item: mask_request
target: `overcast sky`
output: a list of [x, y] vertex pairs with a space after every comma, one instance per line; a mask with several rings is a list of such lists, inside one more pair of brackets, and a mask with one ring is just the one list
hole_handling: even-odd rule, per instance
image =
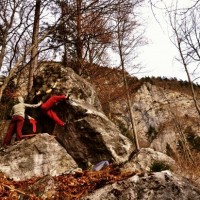
[[[183, 69], [183, 66], [174, 58], [178, 55], [178, 51], [176, 48], [171, 42], [169, 38], [170, 30], [163, 18], [161, 12], [156, 11], [157, 19], [159, 20], [160, 24], [157, 22], [150, 9], [150, 6], [143, 9], [144, 20], [145, 18], [147, 22], [146, 25], [146, 31], [145, 35], [150, 43], [143, 47], [140, 54], [140, 59], [142, 63], [146, 68], [147, 73], [142, 73], [138, 75], [139, 77], [146, 76], [158, 76], [171, 78], [169, 77], [175, 77], [178, 79], [187, 80], [186, 74]], [[189, 6], [192, 0], [178, 0], [181, 2], [178, 4]], [[169, 2], [171, 0], [165, 0]]]

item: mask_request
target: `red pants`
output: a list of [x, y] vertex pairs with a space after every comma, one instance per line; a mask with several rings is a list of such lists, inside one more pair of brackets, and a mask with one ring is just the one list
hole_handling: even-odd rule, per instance
[[50, 97], [46, 102], [41, 105], [41, 108], [44, 114], [45, 113], [47, 115], [57, 123], [58, 125], [63, 126], [64, 126], [64, 122], [60, 119], [59, 118], [56, 113], [52, 110], [52, 107], [57, 103], [61, 101], [62, 101], [66, 100], [66, 96], [64, 95], [55, 96], [57, 95]]
[[9, 145], [11, 142], [12, 137], [15, 132], [16, 132], [16, 135], [17, 139], [21, 139], [22, 137], [22, 129], [24, 122], [24, 118], [21, 116], [16, 116], [18, 115], [14, 116], [13, 116], [11, 121], [6, 135], [4, 140], [3, 145]]
[[31, 118], [30, 120], [29, 118], [29, 122], [32, 124], [33, 128], [33, 132], [36, 133], [37, 125], [36, 127], [37, 121], [35, 119]]

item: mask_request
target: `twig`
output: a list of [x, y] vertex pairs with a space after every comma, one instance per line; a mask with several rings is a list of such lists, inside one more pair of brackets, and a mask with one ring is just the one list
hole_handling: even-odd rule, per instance
[[2, 183], [2, 185], [8, 188], [9, 189], [17, 192], [24, 195], [31, 196], [29, 195], [24, 192], [17, 189], [13, 188], [12, 187]]

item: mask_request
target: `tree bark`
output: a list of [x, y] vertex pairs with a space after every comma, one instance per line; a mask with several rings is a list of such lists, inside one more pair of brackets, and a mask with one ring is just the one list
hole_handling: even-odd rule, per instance
[[77, 18], [76, 16], [77, 23], [77, 40], [76, 44], [77, 56], [77, 72], [80, 76], [82, 69], [81, 69], [82, 67], [82, 53], [83, 49], [82, 51], [83, 45], [82, 47], [81, 32], [81, 8], [82, 0], [76, 0], [77, 8]]
[[[38, 45], [34, 45], [34, 46], [31, 52], [31, 59], [29, 71], [28, 89], [28, 95], [30, 94], [33, 84], [34, 73], [36, 68], [37, 68], [38, 62]], [[36, 0], [35, 13], [34, 21], [33, 32], [32, 41], [32, 45], [35, 44], [38, 39], [39, 35], [39, 28], [40, 14], [41, 0]]]

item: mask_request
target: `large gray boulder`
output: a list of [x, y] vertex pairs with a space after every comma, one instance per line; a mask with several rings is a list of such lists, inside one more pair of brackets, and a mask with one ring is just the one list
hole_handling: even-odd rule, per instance
[[107, 185], [85, 196], [81, 200], [126, 200], [126, 199], [133, 200], [137, 199], [140, 200], [167, 200], [171, 199], [176, 200], [186, 200], [191, 199], [200, 200], [200, 189], [186, 178], [183, 178], [171, 173], [170, 171], [161, 171], [163, 172], [158, 172], [150, 174], [138, 174], [131, 177], [125, 180], [113, 183], [114, 184]]
[[61, 145], [57, 142], [55, 138], [46, 133], [43, 133], [31, 138], [22, 140], [4, 148], [0, 148], [0, 171], [10, 178], [17, 180], [23, 180], [28, 179], [35, 176], [42, 176], [49, 175], [54, 176], [59, 175], [67, 171], [77, 168], [77, 164]]
[[89, 104], [81, 102], [82, 101], [71, 100], [66, 110], [69, 114], [67, 130], [64, 132], [62, 127], [56, 126], [54, 133], [66, 149], [67, 151], [81, 167], [86, 168], [88, 163], [95, 164], [103, 160], [107, 160], [111, 162], [114, 162], [119, 164], [128, 161], [130, 154], [134, 151], [134, 147], [132, 142], [126, 137], [122, 135], [118, 127], [106, 117], [106, 115], [99, 111], [93, 106]]
[[[49, 117], [41, 116], [38, 121], [39, 132], [47, 132], [56, 136], [60, 142], [81, 168], [88, 168], [88, 163], [95, 164], [103, 160], [107, 160], [111, 162], [122, 163], [127, 161], [134, 148], [133, 143], [126, 137], [122, 135], [118, 127], [113, 122], [109, 120], [103, 112], [101, 105], [93, 85], [78, 75], [70, 68], [65, 68], [58, 64], [47, 64], [38, 70], [38, 75], [35, 79], [32, 94], [39, 90], [46, 90], [56, 82], [57, 84], [54, 91], [59, 91], [67, 95], [69, 91], [71, 95], [70, 97], [71, 101], [69, 103], [63, 102], [59, 103], [53, 108], [60, 118], [64, 121], [68, 123], [67, 129], [65, 131], [63, 127], [56, 126], [51, 125], [55, 122], [49, 121], [44, 121]], [[34, 113], [30, 113], [31, 116], [35, 117]]]
[[[30, 103], [37, 103], [33, 101], [35, 100], [39, 101], [41, 99], [36, 99], [34, 94], [38, 91], [45, 91], [51, 87], [56, 83], [56, 87], [53, 92], [61, 92], [65, 94], [70, 92], [71, 96], [70, 97], [71, 101], [69, 103], [61, 102], [53, 108], [60, 118], [64, 121], [68, 123], [67, 129], [65, 131], [63, 127], [57, 126], [52, 120], [45, 115], [42, 114], [40, 108], [34, 109], [27, 109], [26, 112], [37, 120], [37, 133], [47, 133], [56, 135], [58, 140], [81, 168], [87, 168], [89, 163], [95, 164], [103, 160], [108, 160], [109, 162], [122, 163], [127, 161], [134, 148], [133, 143], [126, 137], [122, 135], [118, 127], [110, 120], [106, 116], [103, 112], [100, 102], [96, 94], [95, 87], [86, 80], [79, 76], [70, 68], [64, 68], [59, 64], [47, 64], [38, 69], [35, 77], [33, 90], [32, 90]], [[25, 91], [24, 87], [22, 83], [21, 87], [21, 91]]]

